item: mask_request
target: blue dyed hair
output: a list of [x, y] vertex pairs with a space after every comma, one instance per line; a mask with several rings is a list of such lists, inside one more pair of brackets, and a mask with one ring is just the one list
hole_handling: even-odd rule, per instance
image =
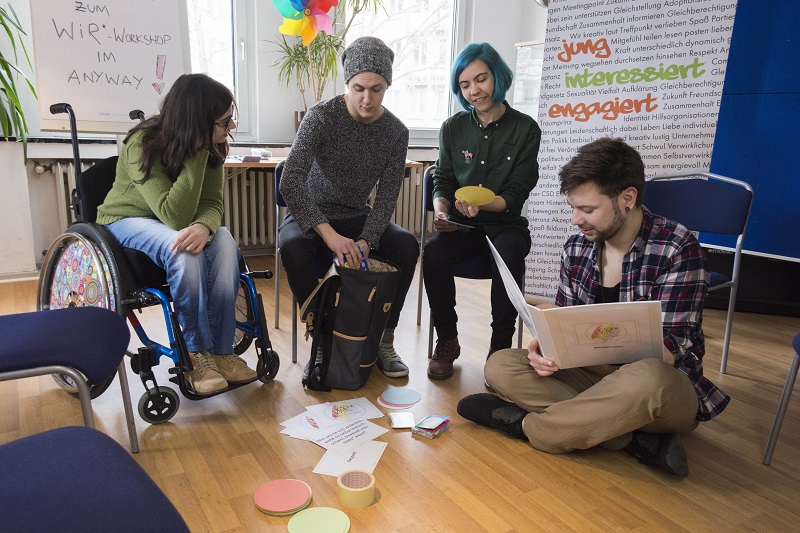
[[513, 74], [510, 68], [494, 48], [487, 43], [472, 43], [465, 46], [455, 60], [451, 73], [451, 90], [465, 110], [471, 110], [473, 106], [469, 104], [463, 96], [459, 83], [459, 77], [469, 64], [478, 58], [486, 63], [494, 78], [494, 88], [492, 97], [493, 103], [501, 103], [505, 100], [506, 94], [513, 80]]

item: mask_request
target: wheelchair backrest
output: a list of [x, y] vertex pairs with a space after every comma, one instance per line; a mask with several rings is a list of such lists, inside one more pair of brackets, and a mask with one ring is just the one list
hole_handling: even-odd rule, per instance
[[115, 179], [118, 156], [113, 156], [98, 162], [91, 167], [80, 173], [76, 181], [77, 194], [72, 199], [77, 220], [95, 223], [97, 216], [97, 210], [112, 187]]

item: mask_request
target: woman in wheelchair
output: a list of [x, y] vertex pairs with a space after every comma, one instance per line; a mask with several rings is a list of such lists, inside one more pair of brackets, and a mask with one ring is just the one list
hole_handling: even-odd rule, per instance
[[236, 127], [234, 97], [228, 88], [204, 74], [188, 74], [179, 77], [161, 103], [160, 113], [135, 126], [128, 134], [121, 149], [113, 187], [98, 210], [97, 222], [104, 225], [124, 247], [139, 249], [165, 270], [175, 308], [194, 370], [185, 375], [188, 384], [200, 395], [215, 392], [237, 383], [255, 379], [257, 373], [233, 353], [235, 322], [235, 305], [239, 284], [238, 246], [227, 229], [219, 225], [223, 214], [223, 164], [229, 149], [228, 140], [231, 130]]

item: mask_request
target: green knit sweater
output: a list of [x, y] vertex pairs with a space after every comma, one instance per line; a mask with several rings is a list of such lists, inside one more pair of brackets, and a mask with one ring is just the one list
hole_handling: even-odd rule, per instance
[[137, 133], [122, 147], [117, 165], [115, 181], [111, 190], [98, 210], [97, 222], [104, 225], [129, 217], [144, 217], [157, 218], [172, 229], [179, 230], [198, 222], [204, 225], [214, 234], [221, 223], [223, 212], [223, 167], [211, 168], [207, 165], [209, 154], [207, 150], [201, 150], [184, 161], [183, 167], [175, 182], [169, 179], [159, 158], [155, 161], [149, 177], [144, 183], [135, 183], [144, 176], [139, 166], [142, 152], [141, 139], [142, 133]]

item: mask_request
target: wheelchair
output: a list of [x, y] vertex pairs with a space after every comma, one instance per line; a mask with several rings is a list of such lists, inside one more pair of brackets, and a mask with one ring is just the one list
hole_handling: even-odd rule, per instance
[[[199, 394], [192, 390], [184, 375], [193, 369], [177, 317], [172, 307], [165, 271], [152, 262], [148, 256], [138, 250], [122, 247], [105, 227], [95, 223], [98, 208], [111, 188], [115, 178], [117, 156], [108, 158], [81, 172], [75, 116], [70, 104], [51, 105], [51, 114], [65, 113], [69, 115], [77, 187], [71, 193], [71, 207], [77, 219], [55, 241], [46, 253], [40, 274], [37, 295], [37, 309], [43, 310], [77, 306], [105, 307], [125, 316], [143, 345], [135, 353], [128, 351], [132, 370], [140, 376], [146, 390], [138, 403], [138, 412], [142, 419], [154, 425], [171, 419], [179, 408], [180, 398], [172, 388], [157, 385], [153, 370], [163, 356], [171, 359], [174, 366], [169, 369], [170, 381], [177, 385], [183, 396], [191, 400], [200, 400], [258, 381], [270, 383], [277, 374], [281, 362], [270, 342], [262, 298], [256, 291], [254, 278], [271, 279], [272, 271], [250, 271], [243, 256], [239, 254], [240, 271], [239, 286], [236, 302], [236, 333], [232, 352], [240, 356], [254, 343], [257, 356], [256, 378], [207, 394]], [[135, 312], [151, 306], [160, 306], [166, 325], [168, 347], [149, 338]], [[76, 396], [78, 387], [67, 375], [53, 375], [59, 387]], [[95, 398], [104, 392], [113, 380], [113, 375], [104, 382], [91, 384], [91, 397]], [[143, 119], [143, 112], [137, 110], [130, 112], [131, 119]]]

